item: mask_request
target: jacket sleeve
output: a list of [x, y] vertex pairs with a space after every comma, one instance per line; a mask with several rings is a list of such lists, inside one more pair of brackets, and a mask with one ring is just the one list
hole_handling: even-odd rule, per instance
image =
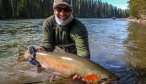
[[54, 39], [53, 32], [54, 34], [53, 30], [54, 31], [51, 25], [51, 22], [46, 19], [43, 24], [42, 29], [43, 27], [43, 36], [42, 47], [46, 49], [45, 50], [49, 51], [53, 51], [55, 49], [54, 44]]
[[88, 33], [86, 27], [80, 22], [78, 23], [77, 24], [74, 28], [72, 28], [71, 32], [72, 30], [71, 35], [71, 37], [75, 43], [76, 49], [77, 49], [77, 53], [78, 55], [86, 58], [90, 58], [90, 54], [88, 40]]

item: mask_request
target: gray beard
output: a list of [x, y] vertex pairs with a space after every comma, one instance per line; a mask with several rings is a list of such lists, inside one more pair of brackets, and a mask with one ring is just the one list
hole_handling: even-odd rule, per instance
[[72, 13], [69, 18], [64, 21], [59, 19], [55, 14], [55, 19], [57, 23], [58, 24], [63, 26], [66, 25], [72, 21], [73, 17]]

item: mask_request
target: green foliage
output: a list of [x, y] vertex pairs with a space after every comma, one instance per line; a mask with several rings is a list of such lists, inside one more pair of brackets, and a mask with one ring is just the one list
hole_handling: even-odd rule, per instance
[[130, 8], [130, 16], [137, 17], [137, 18], [141, 18], [141, 12], [142, 10], [146, 10], [146, 0], [130, 0], [129, 4]]
[[25, 1], [23, 0], [18, 0], [19, 8], [19, 16], [22, 17], [27, 17], [27, 13], [25, 5]]
[[25, 3], [24, 5], [24, 0], [18, 0], [20, 8], [24, 8], [25, 6], [24, 7]]

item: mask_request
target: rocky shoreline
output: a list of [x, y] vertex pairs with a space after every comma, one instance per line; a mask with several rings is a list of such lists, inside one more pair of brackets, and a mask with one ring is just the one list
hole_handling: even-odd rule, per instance
[[146, 19], [140, 19], [132, 18], [128, 18], [125, 20], [132, 22], [138, 23], [139, 24], [146, 25]]

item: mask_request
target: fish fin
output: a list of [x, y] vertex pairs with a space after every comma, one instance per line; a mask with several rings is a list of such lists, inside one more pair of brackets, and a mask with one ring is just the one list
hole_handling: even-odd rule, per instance
[[92, 82], [97, 82], [102, 79], [98, 76], [94, 74], [90, 74], [92, 75], [86, 75], [83, 77], [83, 81]]
[[40, 73], [44, 70], [46, 69], [41, 66], [37, 65], [37, 72]]
[[17, 59], [17, 63], [18, 63], [22, 62], [26, 60], [24, 56], [22, 55], [20, 56], [18, 56]]
[[55, 46], [55, 48], [54, 52], [65, 53], [65, 51], [59, 47], [57, 46]]
[[20, 44], [17, 46], [19, 51], [19, 55], [17, 57], [17, 62], [19, 63], [25, 61], [26, 59], [24, 56], [24, 54], [27, 48], [25, 48], [27, 47], [22, 44]]
[[57, 78], [55, 77], [59, 75], [58, 74], [57, 72], [53, 72], [53, 73], [50, 78], [50, 81], [48, 82], [51, 82]]
[[27, 47], [24, 45], [21, 44], [17, 46], [19, 51], [19, 55], [24, 54], [25, 50], [26, 52]]

